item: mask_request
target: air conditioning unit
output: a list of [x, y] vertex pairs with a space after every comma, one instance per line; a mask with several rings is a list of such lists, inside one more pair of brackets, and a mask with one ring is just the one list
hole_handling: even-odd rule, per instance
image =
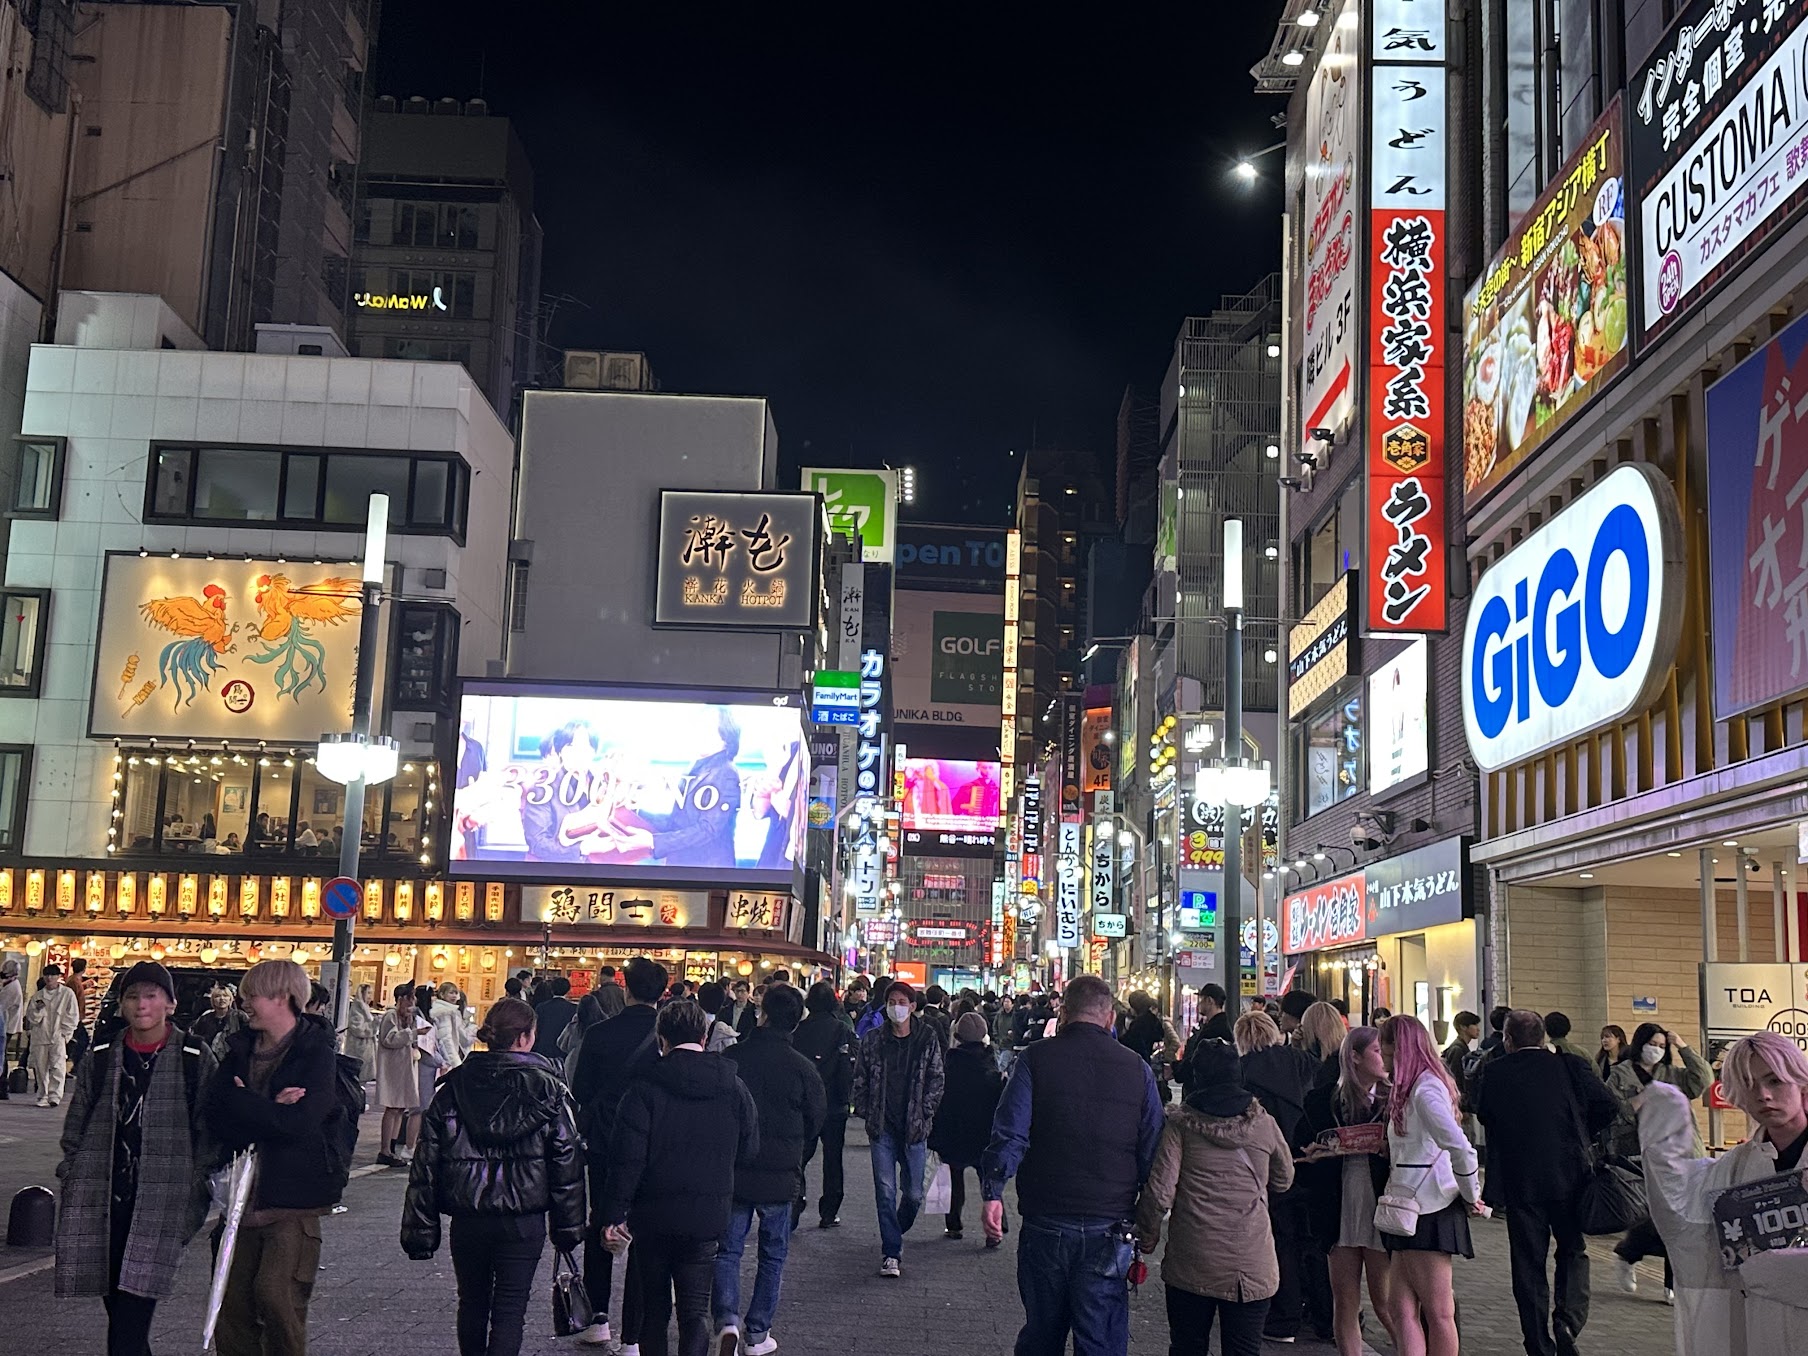
[[607, 353], [602, 355], [603, 359], [601, 386], [605, 389], [635, 391], [648, 389], [649, 385], [646, 381], [646, 361], [643, 353]]
[[601, 389], [604, 354], [594, 351], [567, 350], [564, 355], [563, 384], [567, 389]]

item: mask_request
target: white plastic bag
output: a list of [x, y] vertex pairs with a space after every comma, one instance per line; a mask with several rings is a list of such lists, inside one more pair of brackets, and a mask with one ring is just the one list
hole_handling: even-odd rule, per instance
[[948, 1214], [951, 1205], [952, 1185], [951, 1170], [947, 1164], [941, 1161], [938, 1155], [930, 1154], [927, 1163], [926, 1182], [922, 1212], [929, 1214]]
[[254, 1188], [257, 1164], [255, 1149], [248, 1149], [235, 1156], [228, 1167], [227, 1197], [222, 1232], [218, 1246], [202, 1336], [202, 1351], [212, 1349], [218, 1319], [232, 1266], [238, 1232]]

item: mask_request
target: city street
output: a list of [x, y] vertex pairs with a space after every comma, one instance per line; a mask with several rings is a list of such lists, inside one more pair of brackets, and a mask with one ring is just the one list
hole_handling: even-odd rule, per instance
[[[791, 1356], [918, 1352], [1009, 1353], [1022, 1316], [1015, 1292], [1013, 1241], [994, 1253], [982, 1249], [976, 1219], [968, 1221], [965, 1241], [944, 1241], [939, 1220], [924, 1219], [907, 1238], [902, 1280], [893, 1283], [877, 1277], [877, 1233], [862, 1133], [851, 1129], [846, 1157], [848, 1193], [841, 1230], [825, 1233], [807, 1224], [794, 1238], [775, 1337]], [[370, 1163], [378, 1124], [367, 1116], [355, 1176], [344, 1198], [351, 1209], [328, 1220], [322, 1270], [311, 1308], [311, 1350], [321, 1356], [390, 1356], [398, 1350], [447, 1352], [453, 1348], [451, 1265], [443, 1249], [430, 1264], [407, 1261], [397, 1246], [402, 1175]], [[104, 1317], [98, 1300], [55, 1301], [48, 1253], [8, 1248], [0, 1256], [0, 1300], [16, 1350], [79, 1353], [99, 1350]], [[1477, 1258], [1455, 1263], [1464, 1352], [1479, 1356], [1513, 1356], [1523, 1350], [1509, 1286], [1505, 1226], [1492, 1220], [1476, 1224]], [[1595, 1308], [1582, 1345], [1588, 1356], [1646, 1356], [1671, 1348], [1671, 1310], [1647, 1296], [1660, 1292], [1661, 1272], [1643, 1269], [1644, 1294], [1634, 1299], [1609, 1289], [1609, 1250], [1596, 1241]], [[0, 1190], [8, 1202], [21, 1185], [53, 1182], [57, 1113], [15, 1099], [0, 1105]], [[178, 1294], [159, 1308], [154, 1336], [158, 1351], [188, 1351], [199, 1334], [208, 1276], [205, 1244], [188, 1249]], [[1151, 1281], [1132, 1302], [1132, 1352], [1165, 1352], [1167, 1336], [1157, 1259], [1151, 1259]], [[523, 1350], [530, 1353], [585, 1350], [551, 1335], [548, 1257], [540, 1271]], [[1376, 1352], [1390, 1350], [1370, 1315], [1364, 1332]], [[1334, 1348], [1304, 1339], [1290, 1350], [1321, 1355]], [[751, 1281], [754, 1258], [750, 1247], [743, 1295]]]

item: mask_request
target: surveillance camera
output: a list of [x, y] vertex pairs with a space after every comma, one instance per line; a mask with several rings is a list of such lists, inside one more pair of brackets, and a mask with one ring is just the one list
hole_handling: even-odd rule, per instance
[[1314, 453], [1301, 451], [1295, 454], [1297, 461], [1304, 467], [1315, 470], [1320, 467], [1320, 460]]
[[1304, 487], [1302, 480], [1296, 477], [1280, 477], [1278, 482], [1283, 488], [1294, 491], [1301, 491]]
[[1755, 857], [1747, 856], [1744, 859], [1744, 868], [1755, 875], [1761, 871], [1761, 864]]
[[1309, 432], [1312, 439], [1327, 445], [1333, 443], [1335, 438], [1334, 431], [1327, 427], [1316, 427]]

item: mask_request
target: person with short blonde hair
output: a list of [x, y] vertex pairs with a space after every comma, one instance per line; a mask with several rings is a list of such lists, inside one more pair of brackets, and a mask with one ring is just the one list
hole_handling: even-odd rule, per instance
[[240, 984], [239, 994], [248, 1003], [254, 998], [288, 999], [294, 1015], [298, 1017], [305, 1011], [311, 992], [311, 981], [303, 967], [292, 960], [270, 960], [260, 962], [247, 971]]
[[1281, 1043], [1282, 1039], [1278, 1026], [1264, 1011], [1250, 1011], [1242, 1015], [1235, 1024], [1235, 1042], [1239, 1056], [1246, 1056], [1254, 1052], [1270, 1048]]
[[1801, 1168], [1808, 1145], [1808, 1060], [1793, 1041], [1768, 1030], [1743, 1037], [1728, 1049], [1722, 1065], [1721, 1082], [1729, 1097], [1754, 1122], [1751, 1138], [1717, 1158], [1699, 1157], [1690, 1100], [1677, 1085], [1655, 1078], [1633, 1099], [1651, 1214], [1666, 1247], [1673, 1271], [1678, 1351], [1685, 1356], [1764, 1356], [1768, 1353], [1808, 1351], [1808, 1307], [1803, 1307], [1804, 1273], [1799, 1251], [1763, 1252], [1740, 1244], [1737, 1265], [1726, 1266], [1714, 1212], [1715, 1199], [1728, 1188]]

